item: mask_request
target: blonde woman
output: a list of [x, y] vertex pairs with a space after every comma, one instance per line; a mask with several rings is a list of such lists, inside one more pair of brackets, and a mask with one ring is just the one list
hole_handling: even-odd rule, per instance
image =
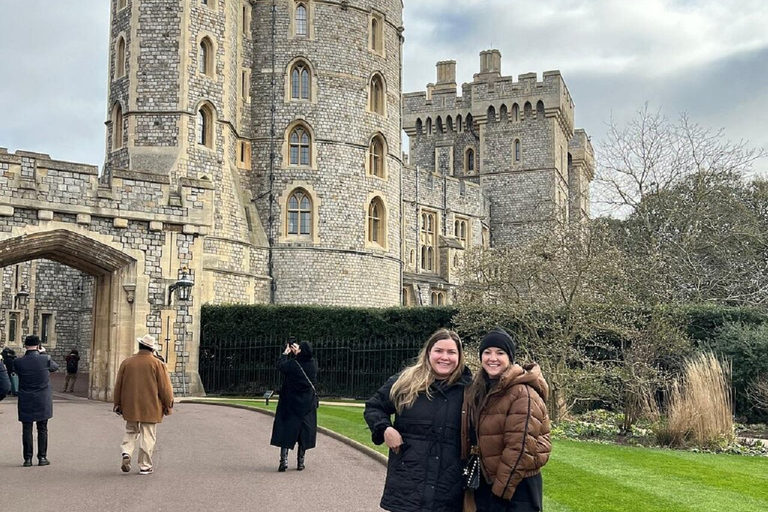
[[464, 390], [472, 378], [465, 366], [461, 340], [455, 332], [441, 328], [430, 336], [420, 353], [415, 364], [389, 379], [366, 403], [364, 417], [371, 431], [373, 442], [378, 445], [385, 443], [390, 448], [387, 474], [381, 507], [391, 512], [461, 512], [463, 500], [461, 449], [461, 410]]

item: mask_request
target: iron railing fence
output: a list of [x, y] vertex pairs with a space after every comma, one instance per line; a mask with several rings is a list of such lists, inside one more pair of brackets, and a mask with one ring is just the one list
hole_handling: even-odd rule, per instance
[[[404, 338], [392, 340], [353, 340], [323, 339], [311, 340], [319, 368], [318, 381], [318, 394], [325, 397], [368, 398], [392, 375], [400, 371], [415, 359], [423, 343], [421, 339]], [[281, 380], [276, 363], [285, 346], [285, 338], [269, 337], [246, 339], [235, 337], [220, 337], [209, 333], [201, 342], [199, 368], [200, 376], [207, 393], [226, 395], [261, 395], [265, 390], [279, 390]]]

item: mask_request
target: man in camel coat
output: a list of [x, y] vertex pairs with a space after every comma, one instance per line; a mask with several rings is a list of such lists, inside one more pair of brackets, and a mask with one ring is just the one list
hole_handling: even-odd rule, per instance
[[169, 415], [173, 406], [173, 390], [165, 365], [153, 355], [156, 348], [155, 338], [149, 334], [137, 339], [139, 350], [135, 355], [123, 361], [118, 372], [114, 393], [114, 411], [126, 420], [126, 431], [122, 444], [122, 458], [121, 471], [128, 473], [131, 468], [131, 459], [135, 449], [136, 441], [140, 441], [138, 461], [140, 475], [150, 475], [154, 471], [152, 456], [156, 440], [156, 425], [162, 422], [163, 416]]

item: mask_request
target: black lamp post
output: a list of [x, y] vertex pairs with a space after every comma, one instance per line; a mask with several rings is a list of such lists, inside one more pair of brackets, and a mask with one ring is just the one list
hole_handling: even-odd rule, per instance
[[191, 289], [194, 285], [193, 281], [189, 279], [188, 269], [184, 266], [181, 270], [181, 276], [177, 282], [169, 286], [168, 305], [172, 305], [172, 295], [175, 290], [176, 292], [177, 300], [182, 301], [189, 301], [191, 294]]

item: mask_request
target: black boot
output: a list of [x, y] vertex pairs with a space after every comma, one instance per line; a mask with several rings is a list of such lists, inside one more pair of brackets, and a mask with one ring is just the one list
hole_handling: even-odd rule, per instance
[[287, 468], [288, 462], [288, 451], [290, 451], [286, 448], [281, 448], [280, 451], [280, 461], [278, 469], [278, 472], [285, 472]]
[[305, 469], [305, 455], [306, 451], [303, 447], [299, 446], [297, 454], [297, 471], [301, 471]]

